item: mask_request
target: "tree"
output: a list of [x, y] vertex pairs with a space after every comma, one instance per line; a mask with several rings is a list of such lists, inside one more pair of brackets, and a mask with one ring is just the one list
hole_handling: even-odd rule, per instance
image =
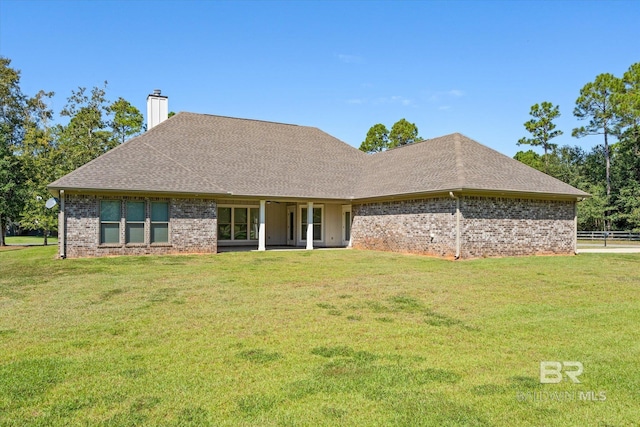
[[621, 189], [614, 202], [617, 209], [613, 219], [621, 229], [630, 229], [636, 231], [640, 230], [640, 183], [633, 181], [628, 185]]
[[361, 143], [360, 150], [369, 153], [373, 153], [383, 151], [388, 148], [389, 140], [389, 132], [387, 128], [382, 124], [378, 123], [370, 128], [366, 136], [365, 140]]
[[69, 123], [65, 126], [59, 125], [56, 129], [56, 136], [59, 148], [65, 153], [62, 166], [62, 172], [68, 173], [83, 165], [116, 146], [119, 142], [108, 129], [106, 116], [109, 112], [106, 97], [106, 82], [103, 88], [94, 87], [88, 95], [85, 87], [79, 87], [77, 91], [73, 91], [60, 115], [64, 117], [69, 117]]
[[414, 143], [420, 140], [420, 137], [418, 135], [418, 130], [417, 126], [413, 123], [409, 122], [403, 118], [394, 124], [389, 135], [389, 148], [393, 148]]
[[604, 228], [605, 224], [607, 205], [605, 190], [601, 185], [590, 185], [583, 189], [593, 196], [584, 200], [577, 204], [578, 215], [578, 229], [583, 230], [601, 230]]
[[544, 166], [544, 163], [540, 155], [532, 150], [520, 151], [515, 154], [514, 159], [519, 161], [535, 169], [539, 170], [543, 170]]
[[623, 124], [628, 126], [627, 131], [636, 134], [640, 133], [640, 62], [632, 65], [630, 67], [624, 74], [622, 79], [625, 89], [621, 99], [621, 109], [623, 117]]
[[588, 182], [584, 174], [584, 168], [585, 160], [587, 156], [583, 149], [577, 146], [571, 146], [565, 145], [555, 150], [544, 158], [540, 155], [532, 150], [517, 152], [513, 158], [536, 169], [542, 171], [560, 180], [578, 188], [584, 187]]
[[638, 161], [640, 158], [640, 63], [634, 63], [623, 75], [624, 92], [620, 97], [620, 109], [622, 117], [622, 124], [623, 130], [619, 138], [622, 150], [621, 151], [627, 161], [634, 164], [634, 177], [637, 182], [640, 182], [640, 169], [638, 169]]
[[0, 57], [0, 247], [5, 245], [6, 228], [9, 221], [16, 221], [23, 206], [24, 194], [24, 177], [20, 163], [20, 159], [15, 155], [16, 147], [23, 135], [23, 116], [25, 105], [25, 98], [21, 91], [19, 84], [20, 80], [20, 72], [10, 67], [11, 62], [8, 58]]
[[597, 75], [594, 82], [587, 83], [580, 91], [580, 95], [576, 101], [576, 106], [573, 114], [580, 120], [589, 120], [588, 125], [573, 129], [572, 136], [580, 138], [589, 135], [597, 135], [602, 134], [604, 138], [604, 148], [606, 179], [606, 196], [610, 197], [611, 191], [610, 167], [611, 163], [608, 137], [618, 135], [620, 131], [621, 120], [620, 109], [618, 103], [619, 97], [624, 91], [624, 85], [622, 80], [608, 73]]
[[559, 130], [555, 130], [556, 126], [553, 122], [554, 119], [560, 116], [559, 106], [554, 106], [549, 102], [543, 102], [540, 104], [535, 104], [531, 107], [530, 114], [533, 118], [523, 124], [526, 130], [532, 134], [532, 138], [523, 137], [518, 141], [517, 145], [524, 145], [539, 146], [543, 148], [544, 152], [544, 162], [545, 166], [544, 171], [548, 173], [548, 151], [554, 152], [558, 145], [550, 142], [550, 140], [564, 133]]
[[0, 246], [5, 246], [5, 238], [8, 222], [17, 220], [22, 209], [25, 196], [24, 179], [18, 157], [13, 154], [10, 147], [4, 141], [0, 141], [0, 240]]
[[578, 146], [573, 146], [565, 145], [555, 150], [549, 157], [549, 163], [545, 165], [548, 169], [550, 175], [564, 182], [581, 189], [585, 186], [587, 182], [584, 175], [584, 165], [587, 154], [583, 149]]
[[47, 99], [53, 97], [53, 92], [40, 91], [37, 95], [27, 101], [27, 113], [25, 117], [25, 133], [19, 149], [25, 179], [26, 194], [24, 206], [22, 210], [20, 224], [23, 228], [31, 230], [43, 230], [44, 245], [47, 245], [50, 232], [57, 229], [57, 209], [47, 209], [44, 201], [50, 197], [46, 186], [59, 177], [56, 167], [60, 154], [56, 148], [49, 123], [53, 116], [53, 111], [47, 106]]
[[142, 132], [143, 128], [144, 119], [141, 113], [137, 108], [121, 97], [109, 106], [107, 110], [109, 113], [113, 114], [113, 118], [109, 124], [112, 129], [114, 138], [120, 143], [124, 143], [127, 138], [138, 134]]
[[407, 121], [403, 118], [395, 123], [390, 133], [385, 125], [379, 123], [370, 128], [365, 139], [361, 144], [359, 149], [368, 153], [373, 153], [413, 143], [419, 140], [418, 129], [416, 125]]

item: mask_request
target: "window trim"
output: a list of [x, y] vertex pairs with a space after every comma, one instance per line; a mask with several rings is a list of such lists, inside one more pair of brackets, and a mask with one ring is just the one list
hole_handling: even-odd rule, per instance
[[[162, 246], [169, 247], [173, 246], [172, 242], [171, 211], [171, 199], [160, 199], [156, 200], [147, 198], [132, 198], [125, 196], [119, 199], [107, 198], [98, 198], [97, 203], [97, 217], [98, 221], [97, 240], [97, 248], [123, 248], [146, 247], [153, 247]], [[115, 202], [119, 203], [119, 221], [102, 221], [102, 202]], [[144, 221], [127, 221], [128, 206], [126, 206], [130, 202], [144, 203]], [[127, 242], [127, 224], [142, 224], [144, 228], [144, 242]], [[103, 239], [102, 224], [118, 224], [118, 242], [108, 243], [103, 243]], [[167, 221], [151, 221], [153, 203], [164, 203], [167, 207]], [[167, 242], [152, 242], [152, 228], [153, 224], [166, 224], [167, 234]]]
[[[306, 244], [306, 227], [303, 228], [303, 217], [302, 210], [308, 208], [308, 204], [298, 204], [298, 218], [297, 222], [298, 228], [298, 244]], [[324, 204], [319, 204], [313, 203], [313, 209], [317, 208], [321, 210], [320, 235], [320, 239], [314, 239], [313, 242], [323, 244], [325, 241], [325, 213]], [[304, 219], [306, 222], [306, 215]]]
[[[251, 228], [251, 209], [258, 209], [258, 222], [259, 220], [259, 204], [218, 204], [216, 214], [216, 237], [218, 242], [226, 243], [239, 242], [250, 244], [258, 243], [258, 237], [256, 233], [256, 239], [250, 239], [251, 233], [250, 226]], [[243, 209], [247, 209], [247, 239], [235, 239], [235, 208]], [[221, 239], [219, 231], [219, 210], [222, 208], [231, 208], [231, 214], [230, 233], [231, 239]]]

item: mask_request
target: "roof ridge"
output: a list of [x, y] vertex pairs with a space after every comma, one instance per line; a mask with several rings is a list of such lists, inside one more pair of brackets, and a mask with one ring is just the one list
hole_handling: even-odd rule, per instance
[[[408, 147], [413, 146], [419, 144], [423, 142], [429, 141], [429, 139], [421, 139], [421, 140], [413, 142], [408, 144], [398, 145], [387, 149], [381, 152], [389, 152], [395, 150], [399, 150], [399, 149]], [[372, 154], [376, 154], [378, 153], [374, 153]]]
[[245, 121], [259, 122], [264, 123], [281, 125], [297, 127], [316, 128], [312, 126], [300, 125], [288, 123], [273, 121], [257, 119], [237, 117], [205, 113], [200, 113], [188, 112], [184, 111], [177, 114], [188, 114], [200, 116], [218, 117], [219, 118], [238, 120]]
[[383, 153], [410, 147], [415, 146], [422, 143], [431, 141], [441, 139], [448, 137], [465, 136], [457, 132], [453, 132], [455, 133], [451, 133], [431, 138], [425, 138], [408, 144], [400, 145], [390, 148], [384, 151], [378, 152], [373, 154]]
[[454, 147], [456, 162], [456, 174], [459, 188], [463, 188], [466, 182], [464, 164], [462, 156], [462, 151], [461, 134], [458, 133], [454, 133]]

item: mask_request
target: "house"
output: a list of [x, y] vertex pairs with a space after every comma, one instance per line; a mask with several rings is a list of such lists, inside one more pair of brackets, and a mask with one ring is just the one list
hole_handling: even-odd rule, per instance
[[273, 246], [316, 247], [348, 247], [433, 255], [450, 258], [544, 254], [574, 254], [576, 249], [576, 203], [590, 195], [499, 153], [460, 134], [453, 134], [370, 155], [366, 154], [316, 128], [203, 114], [181, 113], [167, 119], [167, 99], [157, 91], [148, 97], [148, 130], [49, 185], [49, 189], [60, 199], [59, 226], [59, 254], [61, 258], [133, 254], [216, 253], [222, 246], [252, 246], [261, 251]]

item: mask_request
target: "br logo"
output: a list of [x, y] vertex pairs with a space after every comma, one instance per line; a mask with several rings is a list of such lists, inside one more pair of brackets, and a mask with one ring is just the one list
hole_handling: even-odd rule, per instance
[[563, 374], [567, 377], [574, 383], [580, 383], [579, 377], [583, 372], [584, 368], [582, 362], [572, 361], [559, 362], [555, 361], [542, 361], [540, 364], [540, 383], [560, 383], [563, 379]]

